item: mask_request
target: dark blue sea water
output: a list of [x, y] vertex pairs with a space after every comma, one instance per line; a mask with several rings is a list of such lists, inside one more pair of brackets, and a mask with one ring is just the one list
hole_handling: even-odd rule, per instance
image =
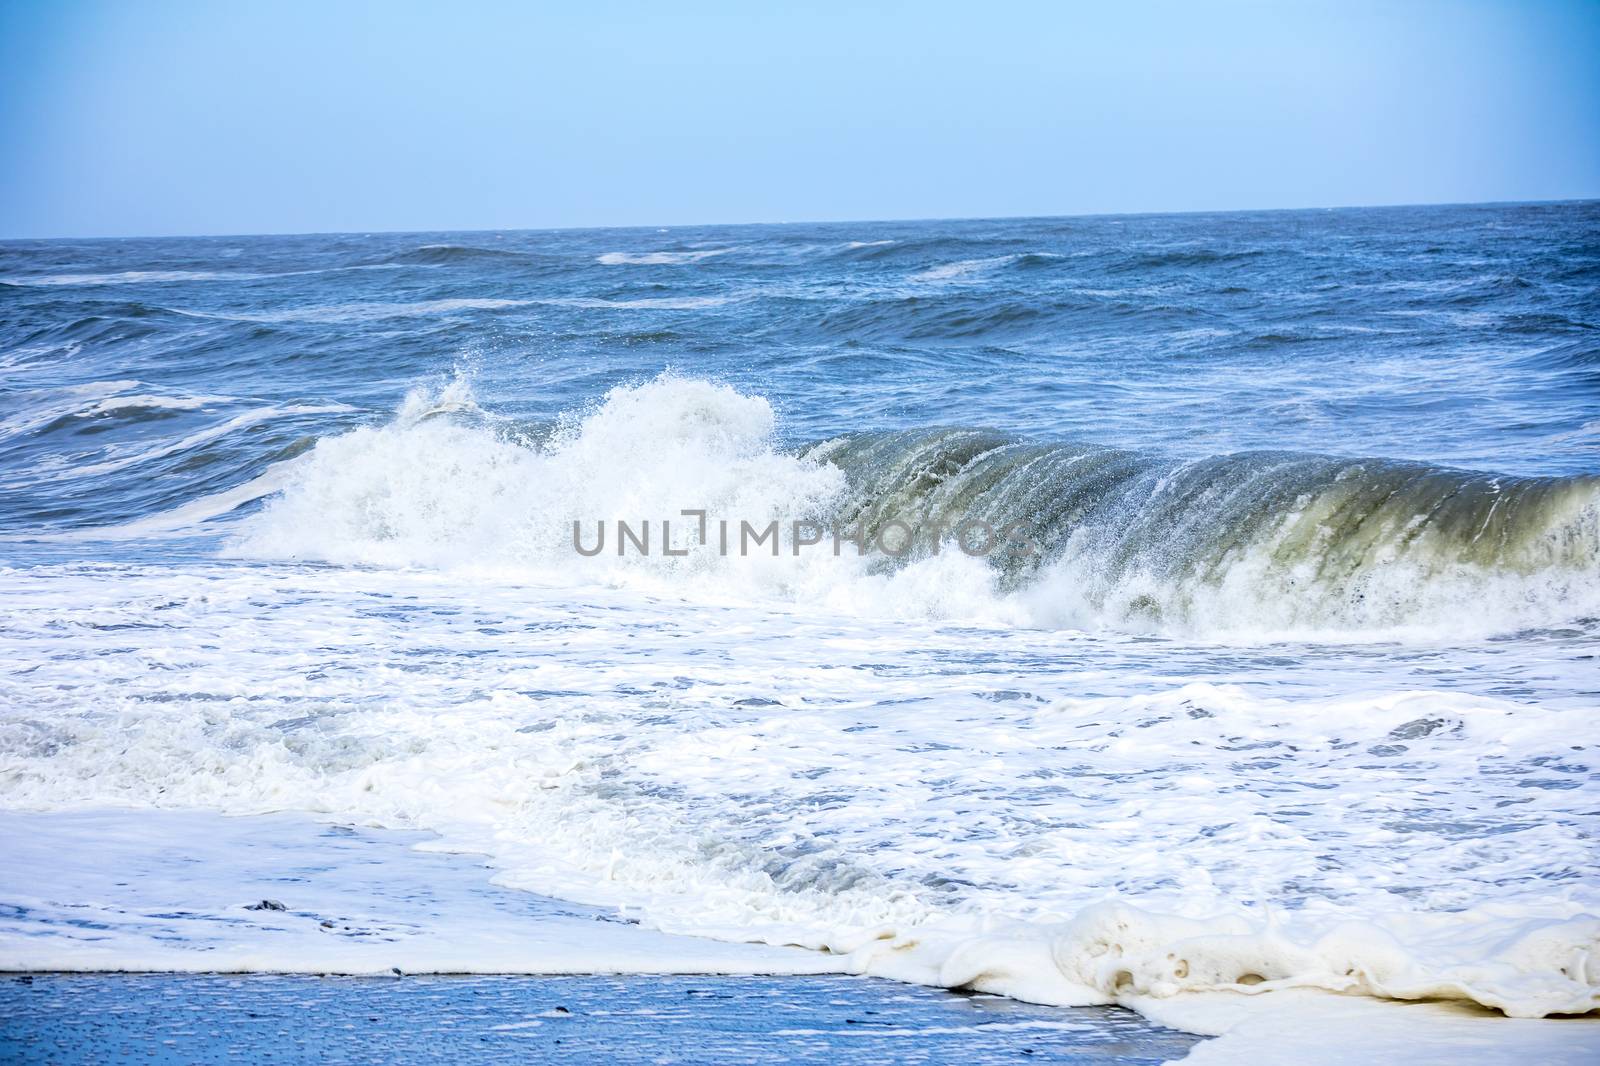
[[[795, 442], [860, 431], [958, 424], [1195, 457], [1254, 448], [1404, 458], [1518, 474], [1589, 474], [1600, 468], [1600, 206], [1582, 203], [1194, 215], [576, 231], [23, 242], [0, 244], [1, 524], [10, 533], [124, 522], [242, 482], [319, 436], [388, 417], [408, 388], [465, 369], [483, 405], [516, 418], [546, 419], [596, 401], [608, 388], [671, 368], [766, 396], [778, 411], [780, 434]], [[204, 401], [192, 409], [115, 403], [137, 395]]]
[[[224, 956], [246, 969], [537, 969], [503, 950], [516, 917], [492, 900], [437, 900], [421, 887], [389, 914], [280, 820], [212, 840], [179, 878], [152, 812], [299, 813], [344, 824], [431, 833], [494, 868], [499, 884], [606, 909], [672, 934], [771, 944], [752, 968], [844, 969], [1066, 1004], [1303, 986], [1384, 998], [1453, 997], [1528, 1017], [1593, 1010], [1600, 894], [1594, 839], [1600, 638], [1600, 204], [1570, 203], [1060, 219], [0, 243], [0, 796], [15, 861], [0, 896], [0, 966], [201, 968]], [[243, 842], [268, 838], [322, 870], [315, 890], [375, 939], [338, 939], [295, 908], [265, 918], [237, 902], [296, 888], [230, 882]], [[121, 833], [115, 861], [153, 872], [142, 880], [53, 859], [45, 818], [88, 807]], [[728, 957], [582, 935], [559, 946], [568, 969], [729, 968]], [[785, 531], [747, 558], [684, 542], [684, 508]], [[622, 520], [650, 526], [684, 555], [576, 554], [569, 531]], [[973, 554], [936, 533], [963, 519], [1028, 533], [1027, 547]], [[860, 528], [874, 551], [802, 550], [799, 521]], [[896, 520], [927, 540], [893, 543]]]

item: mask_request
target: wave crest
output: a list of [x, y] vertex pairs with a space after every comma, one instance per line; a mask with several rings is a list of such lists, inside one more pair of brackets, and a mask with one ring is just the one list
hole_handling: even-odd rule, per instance
[[1021, 522], [1033, 532], [1039, 551], [999, 555], [1003, 586], [1017, 593], [1037, 619], [1060, 624], [1176, 629], [1209, 633], [1294, 630], [1376, 631], [1458, 624], [1492, 601], [1492, 625], [1537, 625], [1600, 612], [1600, 477], [1506, 477], [1390, 460], [1255, 451], [1191, 461], [1094, 445], [1030, 442], [983, 430], [941, 429], [846, 437], [820, 445], [809, 453], [849, 472], [852, 516], [980, 517], [998, 527]]

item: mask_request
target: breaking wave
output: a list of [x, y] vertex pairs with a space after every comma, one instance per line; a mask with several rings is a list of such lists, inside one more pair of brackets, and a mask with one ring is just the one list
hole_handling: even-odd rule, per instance
[[[1027, 625], [1216, 634], [1479, 632], [1559, 624], [1600, 616], [1600, 477], [1509, 477], [1400, 461], [1257, 451], [1193, 460], [1086, 444], [1032, 441], [981, 429], [945, 428], [851, 435], [799, 448], [782, 447], [768, 401], [712, 382], [667, 376], [609, 392], [602, 403], [551, 428], [529, 429], [483, 411], [464, 382], [412, 393], [391, 423], [323, 440], [292, 474], [281, 496], [248, 522], [235, 546], [250, 555], [383, 565], [451, 567], [509, 566], [682, 591], [691, 587], [925, 617], [992, 617]], [[619, 554], [615, 541], [593, 560], [573, 552], [574, 522], [591, 531], [620, 520], [672, 535], [684, 556]], [[705, 510], [713, 522], [780, 523], [780, 547], [743, 557], [691, 536], [684, 510]], [[948, 531], [967, 520], [1028, 532], [979, 557], [957, 549]], [[799, 522], [847, 532], [815, 546], [795, 543]]]

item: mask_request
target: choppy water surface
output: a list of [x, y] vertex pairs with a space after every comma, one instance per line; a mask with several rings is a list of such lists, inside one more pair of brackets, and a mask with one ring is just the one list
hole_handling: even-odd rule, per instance
[[[1592, 1010], [1600, 963], [1593, 751], [1600, 700], [1600, 207], [1568, 204], [1189, 216], [638, 230], [15, 243], [0, 246], [0, 463], [0, 803], [32, 812], [91, 806], [302, 812], [392, 829], [425, 829], [490, 858], [502, 883], [623, 912], [669, 932], [828, 949], [859, 970], [1063, 1003], [1302, 985], [1404, 998], [1452, 996], [1527, 1016]], [[677, 519], [686, 507], [731, 519], [884, 527], [891, 517], [1026, 525], [1037, 550], [978, 558], [928, 543], [903, 556], [811, 549], [737, 558], [688, 542], [685, 556], [576, 555], [571, 522]], [[56, 930], [41, 942], [71, 969], [82, 939]]]

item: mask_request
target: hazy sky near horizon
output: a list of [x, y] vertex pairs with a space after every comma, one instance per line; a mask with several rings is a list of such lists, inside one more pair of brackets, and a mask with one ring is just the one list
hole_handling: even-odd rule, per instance
[[0, 0], [0, 237], [529, 228], [722, 222], [967, 217], [1600, 197], [1600, 0], [1509, 0], [1068, 4], [998, 0], [981, 3], [714, 3], [278, 2]]

